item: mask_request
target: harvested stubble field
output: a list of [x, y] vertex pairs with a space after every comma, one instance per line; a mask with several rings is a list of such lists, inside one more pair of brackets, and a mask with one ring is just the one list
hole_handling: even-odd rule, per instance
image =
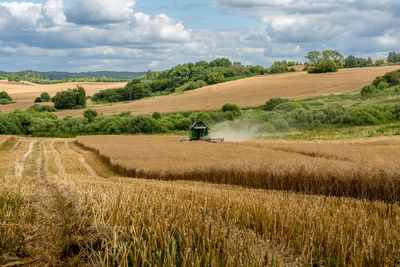
[[0, 79], [0, 91], [6, 91], [16, 103], [12, 104], [4, 105], [0, 105], [0, 111], [5, 112], [9, 112], [18, 109], [26, 110], [27, 109], [34, 104], [34, 100], [42, 94], [40, 93], [47, 92], [53, 97], [57, 92], [66, 90], [69, 88], [76, 88], [77, 85], [81, 85], [85, 88], [87, 95], [91, 96], [95, 93], [101, 90], [105, 89], [123, 87], [127, 84], [125, 83], [113, 83], [91, 82], [74, 82], [55, 84], [48, 85], [30, 84], [19, 84], [14, 82], [2, 81]]
[[[154, 112], [167, 113], [178, 112], [184, 110], [202, 111], [205, 110], [216, 110], [220, 109], [222, 105], [228, 102], [237, 104], [241, 107], [252, 107], [262, 105], [268, 100], [273, 97], [279, 97], [299, 99], [312, 96], [348, 92], [359, 90], [365, 85], [374, 80], [376, 76], [380, 76], [386, 73], [400, 68], [399, 66], [388, 66], [384, 67], [357, 68], [351, 69], [342, 69], [335, 73], [315, 74], [309, 74], [302, 72], [260, 76], [218, 84], [184, 92], [183, 94], [158, 97], [136, 101], [130, 103], [96, 108], [97, 111], [106, 115], [129, 111], [133, 114], [147, 114], [151, 115]], [[72, 116], [82, 116], [83, 110], [69, 110], [56, 113], [59, 117]]]
[[[120, 177], [95, 153], [75, 144], [73, 139], [36, 139], [20, 138], [16, 140], [10, 140], [0, 148], [0, 264], [11, 265], [97, 265], [146, 266], [150, 265], [213, 266], [286, 266], [319, 264], [323, 265], [394, 266], [400, 263], [400, 205], [396, 203], [300, 194], [287, 192], [256, 189], [191, 181], [162, 181]], [[260, 152], [258, 142], [242, 144], [241, 150], [248, 146], [252, 152]], [[160, 137], [136, 137], [143, 141], [160, 145]], [[178, 149], [168, 151], [176, 161], [183, 158]], [[294, 161], [312, 159], [312, 157], [292, 153]], [[225, 153], [225, 161], [238, 151], [235, 144], [228, 144], [233, 146], [231, 154]], [[213, 148], [206, 146], [206, 150], [214, 152], [222, 148], [216, 144], [210, 144]], [[153, 156], [164, 151], [162, 146], [152, 151]], [[187, 145], [205, 145], [204, 143], [182, 144], [187, 152]], [[273, 159], [265, 153], [260, 158]], [[99, 143], [110, 140], [108, 136]], [[278, 152], [279, 156], [290, 152]], [[262, 150], [267, 150], [262, 143]]]

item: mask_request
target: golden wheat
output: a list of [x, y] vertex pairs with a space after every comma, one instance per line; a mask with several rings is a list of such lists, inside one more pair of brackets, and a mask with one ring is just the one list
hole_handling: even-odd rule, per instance
[[[383, 202], [300, 194], [190, 181], [161, 181], [112, 177], [112, 172], [96, 154], [72, 144], [72, 140], [52, 139], [21, 139], [11, 142], [0, 148], [0, 157], [11, 167], [32, 148], [23, 165], [23, 177], [15, 176], [13, 170], [0, 172], [0, 264], [16, 265], [21, 264], [37, 265], [170, 266], [174, 265], [187, 266], [265, 266], [308, 266], [313, 264], [343, 266], [395, 266], [400, 264], [400, 205]], [[348, 162], [341, 159], [304, 155], [303, 151], [312, 153], [300, 143], [295, 152], [283, 152], [288, 147], [268, 144], [251, 142], [237, 145], [227, 143], [220, 146], [202, 143], [186, 144], [185, 151], [198, 151], [197, 156], [219, 151], [228, 158], [243, 153], [264, 151], [263, 157], [269, 160], [274, 156], [266, 157], [271, 152], [276, 152], [278, 156], [291, 155], [298, 160], [311, 159], [314, 164], [319, 160], [328, 162]], [[169, 144], [165, 139], [176, 137], [149, 137], [160, 149], [170, 147], [169, 153], [175, 156], [174, 160], [180, 160], [176, 146]], [[84, 164], [89, 164], [100, 176], [80, 175], [80, 171], [86, 169]], [[140, 142], [136, 143], [129, 137], [125, 137], [133, 144], [128, 148], [145, 146], [146, 137], [138, 137]], [[336, 150], [328, 148], [320, 153], [331, 156]], [[357, 158], [347, 155], [333, 154], [356, 162]], [[107, 136], [101, 142], [97, 140], [97, 147], [110, 140]], [[78, 159], [76, 153], [82, 154], [85, 163]], [[225, 146], [231, 147], [229, 154]], [[120, 161], [127, 156], [121, 155]], [[246, 162], [251, 162], [251, 156]]]
[[126, 176], [168, 180], [190, 180], [238, 185], [256, 188], [284, 190], [314, 194], [320, 194], [332, 196], [343, 196], [395, 202], [400, 200], [400, 176], [398, 168], [400, 153], [396, 145], [377, 145], [335, 144], [327, 142], [309, 143], [258, 141], [237, 143], [233, 142], [227, 142], [215, 144], [200, 142], [179, 143], [179, 137], [173, 136], [88, 136], [76, 138], [78, 143], [94, 150], [119, 173]]

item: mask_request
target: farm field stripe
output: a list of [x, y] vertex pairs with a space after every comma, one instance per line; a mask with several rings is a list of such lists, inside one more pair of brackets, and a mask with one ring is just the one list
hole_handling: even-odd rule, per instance
[[78, 157], [80, 162], [86, 169], [88, 173], [92, 176], [98, 177], [97, 173], [95, 171], [86, 161], [83, 155], [80, 153], [76, 151], [70, 147], [68, 141], [65, 141], [65, 145], [69, 151], [74, 151]]
[[50, 149], [54, 151], [55, 151], [56, 156], [55, 157], [55, 162], [56, 164], [60, 175], [66, 175], [66, 173], [63, 163], [62, 165], [61, 157], [59, 152], [54, 146], [54, 141], [51, 141], [50, 144]]
[[37, 226], [39, 238], [35, 242], [31, 251], [33, 255], [40, 255], [39, 263], [46, 265], [81, 265], [83, 264], [96, 265], [97, 260], [96, 255], [101, 253], [94, 247], [103, 242], [104, 236], [96, 231], [90, 222], [90, 218], [77, 204], [76, 198], [68, 186], [60, 183], [56, 180], [50, 180], [46, 172], [46, 159], [44, 145], [41, 141], [39, 146], [40, 152], [36, 161], [37, 185], [38, 194], [39, 198], [36, 204], [36, 210], [38, 215]]
[[18, 177], [22, 177], [24, 170], [26, 161], [28, 157], [32, 152], [33, 151], [33, 147], [37, 141], [38, 140], [33, 140], [35, 141], [31, 141], [29, 145], [28, 151], [23, 155], [22, 159], [18, 159], [16, 162], [15, 167], [15, 175]]

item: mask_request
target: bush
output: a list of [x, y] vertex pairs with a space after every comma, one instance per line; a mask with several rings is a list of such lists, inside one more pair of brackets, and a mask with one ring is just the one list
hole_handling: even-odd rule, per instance
[[222, 112], [227, 112], [229, 111], [236, 112], [240, 113], [240, 109], [238, 105], [237, 104], [227, 103], [222, 106]]
[[127, 129], [128, 133], [131, 133], [135, 134], [140, 133], [150, 134], [155, 133], [161, 133], [166, 132], [166, 128], [165, 130], [158, 121], [153, 118], [149, 116], [142, 115], [138, 115], [128, 119], [127, 124]]
[[41, 102], [51, 102], [51, 98], [50, 96], [47, 92], [43, 92], [40, 96]]
[[275, 107], [279, 105], [280, 104], [290, 101], [291, 100], [279, 98], [271, 98], [270, 100], [266, 102], [267, 103], [263, 106], [263, 110], [267, 111], [271, 111], [275, 109]]
[[374, 96], [376, 93], [376, 87], [373, 85], [368, 85], [363, 87], [360, 93], [361, 97], [361, 98], [366, 99], [367, 99]]
[[292, 101], [288, 101], [283, 103], [282, 103], [275, 107], [274, 110], [274, 111], [278, 111], [278, 110], [286, 112], [290, 112], [296, 109], [300, 109], [304, 107], [298, 102]]
[[13, 102], [7, 99], [0, 99], [0, 103], [1, 105], [5, 105], [13, 103]]
[[281, 61], [283, 62], [277, 61], [268, 69], [268, 73], [273, 74], [289, 72], [289, 69], [286, 61]]
[[36, 104], [32, 106], [26, 111], [44, 112], [54, 112], [57, 110], [54, 107], [46, 105], [40, 105]]
[[95, 121], [94, 120], [98, 115], [97, 111], [92, 109], [88, 109], [84, 111], [84, 117], [88, 119], [89, 122]]
[[380, 90], [384, 90], [388, 88], [389, 86], [389, 85], [386, 81], [382, 81], [378, 84], [377, 89]]
[[312, 125], [314, 121], [313, 114], [312, 112], [304, 109], [298, 108], [297, 108], [286, 114], [285, 118], [291, 126], [308, 125]]
[[0, 99], [6, 99], [10, 101], [12, 101], [12, 99], [7, 92], [3, 91], [1, 92], [0, 93]]
[[157, 120], [161, 119], [162, 117], [162, 116], [159, 112], [155, 112], [152, 114], [152, 118], [156, 119]]
[[208, 73], [207, 78], [207, 83], [211, 85], [214, 84], [222, 83], [224, 80], [224, 75], [220, 73], [213, 72], [209, 72], [211, 73]]
[[192, 123], [196, 121], [201, 121], [207, 124], [212, 123], [213, 120], [212, 119], [210, 115], [206, 113], [202, 112], [196, 112], [198, 113], [193, 113], [190, 117]]
[[390, 87], [398, 85], [400, 85], [400, 70], [396, 70], [396, 71], [389, 72], [387, 73], [383, 76], [384, 80], [388, 83]]

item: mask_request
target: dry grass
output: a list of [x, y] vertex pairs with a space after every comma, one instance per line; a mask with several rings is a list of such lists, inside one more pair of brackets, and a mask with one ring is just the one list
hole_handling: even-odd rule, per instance
[[86, 91], [86, 94], [90, 96], [99, 91], [105, 89], [123, 87], [127, 84], [125, 83], [111, 83], [89, 82], [76, 82], [64, 83], [49, 85], [41, 85], [37, 84], [23, 85], [12, 82], [4, 81], [0, 81], [0, 91], [6, 91], [14, 99], [12, 100], [18, 103], [5, 105], [0, 105], [0, 111], [5, 112], [9, 112], [18, 109], [26, 110], [27, 109], [34, 104], [34, 100], [39, 97], [42, 92], [48, 92], [50, 96], [54, 96], [57, 92], [66, 90], [69, 88], [76, 88], [77, 85], [80, 85], [84, 87]]
[[255, 188], [283, 190], [332, 196], [342, 196], [395, 202], [400, 200], [400, 178], [398, 169], [400, 152], [397, 145], [339, 144], [327, 142], [309, 143], [259, 141], [234, 143], [228, 142], [214, 144], [202, 142], [193, 142], [179, 143], [179, 137], [175, 136], [87, 136], [77, 138], [78, 143], [95, 151], [119, 173], [126, 176], [166, 180], [189, 180], [238, 185]]
[[[254, 77], [205, 87], [195, 90], [188, 91], [183, 94], [152, 98], [119, 105], [96, 108], [99, 113], [112, 114], [129, 111], [133, 114], [147, 114], [151, 115], [154, 112], [166, 113], [177, 112], [184, 110], [216, 110], [221, 108], [223, 104], [228, 102], [237, 104], [241, 107], [252, 107], [264, 104], [270, 97], [280, 97], [300, 99], [311, 96], [347, 92], [359, 90], [365, 85], [371, 82], [375, 77], [399, 68], [399, 66], [390, 66], [386, 67], [357, 68], [353, 69], [343, 69], [336, 73], [320, 74], [308, 74], [304, 72], [289, 73]], [[56, 113], [59, 117], [72, 116], [82, 116], [83, 110], [69, 110]]]
[[[17, 147], [13, 141], [0, 148], [0, 158], [11, 165], [27, 152], [31, 143], [33, 147], [24, 164], [23, 177], [16, 177], [12, 171], [0, 171], [0, 264], [13, 265], [17, 264], [42, 265], [150, 266], [206, 266], [293, 266], [319, 264], [325, 266], [393, 266], [400, 264], [400, 205], [383, 202], [298, 194], [189, 181], [160, 181], [114, 177], [104, 178], [96, 176], [80, 175], [79, 171], [85, 168], [74, 152], [83, 155], [85, 160], [97, 173], [102, 174], [101, 170], [111, 176], [112, 172], [94, 153], [72, 144], [72, 140], [48, 139], [19, 139]], [[252, 152], [262, 151], [258, 142], [243, 144], [240, 149], [250, 148]], [[313, 158], [292, 152], [294, 158]], [[228, 157], [233, 155], [236, 150], [235, 144], [227, 144], [234, 147]], [[154, 137], [156, 145], [160, 143], [158, 137]], [[139, 137], [143, 144], [145, 137]], [[109, 141], [107, 136], [102, 142]], [[168, 153], [176, 154], [176, 150]], [[284, 154], [288, 152], [275, 151]]]
[[11, 136], [4, 135], [0, 135], [0, 147], [4, 144], [5, 144], [10, 141], [15, 140], [15, 137]]

